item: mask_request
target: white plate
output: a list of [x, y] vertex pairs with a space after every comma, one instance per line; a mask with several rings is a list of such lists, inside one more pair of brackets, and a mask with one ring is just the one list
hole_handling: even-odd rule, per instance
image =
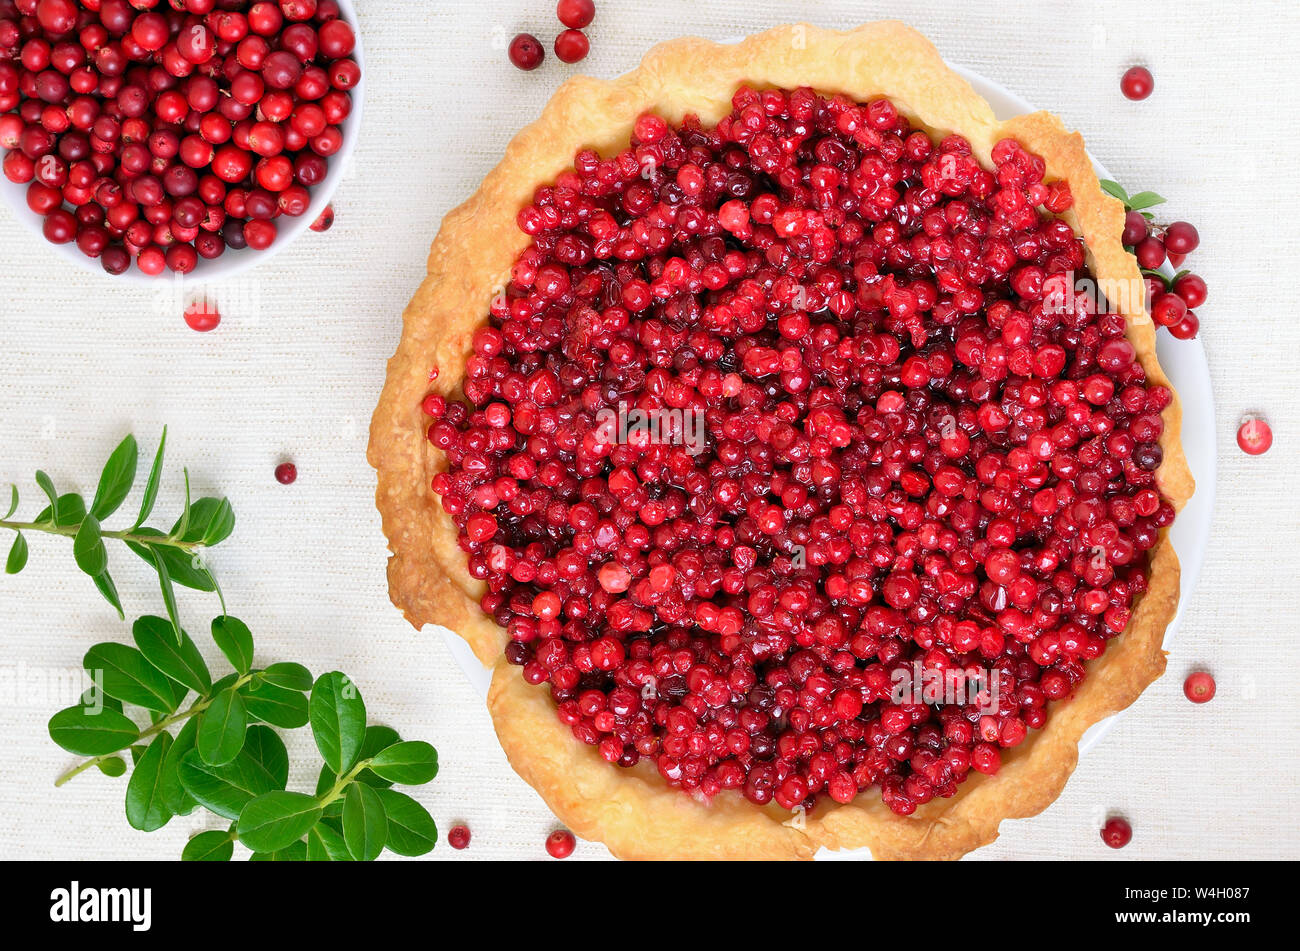
[[[1200, 340], [1180, 341], [1165, 331], [1158, 334], [1158, 356], [1181, 400], [1183, 409], [1182, 440], [1187, 460], [1197, 484], [1196, 493], [1179, 515], [1172, 529], [1172, 539], [1182, 567], [1180, 600], [1175, 617], [1166, 630], [1165, 647], [1169, 646], [1195, 590], [1209, 536], [1215, 492], [1216, 468], [1216, 439], [1211, 381], [1205, 351]], [[1036, 109], [1017, 95], [967, 69], [954, 67], [992, 106], [1001, 120]], [[454, 658], [476, 688], [486, 697], [491, 672], [482, 666], [464, 641], [444, 628], [438, 628]], [[1114, 725], [1122, 713], [1094, 724], [1080, 740], [1080, 753], [1088, 752]], [[1094, 159], [1094, 167], [1102, 178], [1114, 178]], [[858, 850], [841, 856], [865, 854], [867, 850]], [[1146, 187], [1149, 183], [1134, 183], [1134, 187]]]
[[[268, 260], [287, 247], [317, 220], [348, 173], [361, 126], [366, 78], [361, 32], [352, 0], [338, 0], [342, 16], [353, 28], [357, 45], [352, 55], [362, 70], [360, 82], [351, 91], [352, 111], [342, 124], [343, 144], [339, 152], [329, 159], [327, 175], [323, 182], [311, 190], [311, 205], [305, 214], [296, 218], [283, 216], [277, 219], [278, 235], [271, 247], [263, 251], [227, 249], [220, 257], [211, 260], [200, 258], [196, 269], [184, 278], [188, 281], [209, 282], [232, 277]], [[29, 210], [26, 201], [27, 185], [19, 185], [0, 175], [0, 195], [16, 218], [36, 236], [38, 244], [77, 266], [114, 282], [143, 286], [155, 286], [174, 279], [172, 272], [166, 271], [156, 277], [147, 276], [132, 263], [125, 273], [117, 276], [106, 274], [98, 258], [89, 258], [78, 249], [74, 242], [58, 246], [48, 242], [42, 233], [43, 217]]]

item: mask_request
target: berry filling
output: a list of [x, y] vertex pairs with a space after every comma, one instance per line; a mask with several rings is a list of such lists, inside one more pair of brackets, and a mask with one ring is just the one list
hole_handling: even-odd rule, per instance
[[1118, 315], [1075, 286], [1085, 267], [1083, 244], [1059, 215], [1073, 203], [1066, 183], [1044, 181], [1044, 162], [1010, 139], [998, 142], [988, 171], [958, 135], [934, 141], [883, 99], [860, 104], [811, 92], [741, 90], [716, 128], [645, 115], [636, 122], [630, 148], [608, 159], [588, 150], [517, 215], [531, 242], [473, 340], [460, 400], [427, 397], [428, 437], [449, 461], [432, 485], [457, 527], [471, 575], [487, 585], [480, 606], [509, 633], [506, 657], [530, 684], [548, 686], [562, 721], [613, 765], [652, 764], [668, 783], [706, 798], [727, 789], [795, 811], [827, 797], [844, 804], [874, 786], [897, 814], [953, 793], [972, 770], [989, 774], [1085, 679], [1087, 663], [1124, 629], [1147, 582], [1148, 553], [1175, 512], [1155, 486], [1168, 388], [1149, 384]]

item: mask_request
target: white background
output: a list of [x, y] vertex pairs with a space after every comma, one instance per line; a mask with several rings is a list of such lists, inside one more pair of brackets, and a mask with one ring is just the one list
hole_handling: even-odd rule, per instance
[[[443, 214], [471, 193], [509, 140], [574, 69], [549, 58], [534, 74], [519, 73], [505, 59], [505, 38], [527, 28], [548, 44], [558, 29], [550, 0], [414, 3], [409, 0], [360, 0], [368, 67], [367, 116], [353, 170], [336, 197], [337, 225], [327, 235], [310, 234], [240, 283], [216, 289], [226, 318], [213, 335], [191, 333], [167, 291], [128, 288], [66, 265], [0, 209], [0, 482], [18, 482], [28, 518], [42, 506], [31, 473], [43, 466], [63, 491], [91, 493], [103, 459], [128, 431], [152, 454], [162, 425], [169, 424], [169, 465], [159, 515], [178, 513], [179, 466], [189, 466], [197, 494], [228, 493], [239, 519], [236, 534], [211, 557], [232, 609], [254, 629], [261, 661], [302, 660], [316, 673], [340, 668], [356, 679], [372, 718], [439, 747], [443, 772], [417, 794], [445, 830], [466, 820], [475, 838], [466, 854], [439, 844], [433, 858], [537, 858], [555, 821], [536, 795], [508, 769], [481, 705], [434, 630], [412, 630], [388, 603], [373, 474], [364, 460], [367, 427], [399, 329], [399, 313], [422, 277], [426, 250]], [[600, 0], [585, 72], [608, 77], [632, 68], [651, 43], [689, 32], [723, 40], [796, 18], [836, 27], [894, 15], [927, 32], [946, 56], [1058, 113], [1131, 190], [1155, 189], [1171, 200], [1162, 213], [1196, 223], [1204, 246], [1189, 262], [1210, 284], [1210, 301], [1199, 311], [1219, 409], [1219, 499], [1205, 569], [1170, 657], [1169, 671], [1082, 763], [1062, 798], [1036, 819], [1006, 823], [1001, 839], [974, 858], [1300, 858], [1297, 785], [1300, 490], [1295, 475], [1300, 389], [1295, 372], [1300, 341], [1294, 291], [1300, 242], [1294, 101], [1300, 55], [1300, 15], [1293, 3], [781, 2], [774, 0]], [[174, 858], [196, 826], [186, 819], [148, 836], [128, 828], [121, 805], [126, 781], [88, 772], [58, 791], [52, 779], [74, 761], [48, 741], [45, 721], [69, 700], [24, 687], [32, 673], [75, 667], [89, 645], [130, 635], [74, 566], [67, 540], [32, 536], [31, 564], [21, 576], [0, 578], [0, 858]], [[129, 616], [162, 611], [155, 578], [119, 545], [110, 555]], [[1249, 459], [1234, 446], [1237, 420], [1245, 411], [1267, 412], [1277, 437], [1269, 455]], [[1124, 101], [1117, 86], [1123, 69], [1139, 61], [1153, 69], [1157, 91], [1143, 104]], [[1102, 846], [1097, 831], [1109, 811], [1127, 815], [1135, 829], [1133, 844], [1116, 854]], [[1182, 699], [1182, 679], [1198, 667], [1216, 673], [1219, 697], [1203, 708]], [[201, 644], [217, 604], [209, 595], [185, 594], [181, 612]], [[279, 487], [271, 470], [287, 457], [299, 465], [298, 484]], [[290, 749], [300, 764], [316, 757], [304, 730]], [[599, 844], [579, 843], [578, 857], [607, 856]]]

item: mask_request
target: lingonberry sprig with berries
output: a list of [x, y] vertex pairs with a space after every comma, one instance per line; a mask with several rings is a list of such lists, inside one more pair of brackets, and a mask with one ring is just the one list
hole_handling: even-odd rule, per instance
[[1125, 204], [1126, 214], [1122, 243], [1136, 258], [1147, 286], [1147, 298], [1152, 319], [1159, 326], [1167, 327], [1174, 337], [1185, 340], [1194, 338], [1199, 330], [1199, 319], [1193, 310], [1207, 299], [1207, 286], [1202, 278], [1188, 270], [1177, 270], [1171, 278], [1159, 269], [1167, 262], [1173, 269], [1180, 268], [1187, 256], [1199, 246], [1199, 235], [1194, 226], [1184, 221], [1176, 221], [1164, 226], [1156, 224], [1150, 209], [1165, 202], [1164, 198], [1152, 191], [1143, 191], [1131, 196], [1116, 182], [1104, 180], [1099, 183], [1105, 191]]
[[38, 470], [34, 479], [50, 503], [30, 521], [11, 520], [20, 505], [18, 488], [11, 485], [11, 500], [0, 527], [16, 532], [5, 566], [7, 574], [17, 574], [26, 566], [30, 552], [25, 533], [38, 532], [72, 539], [74, 560], [123, 620], [125, 616], [115, 582], [109, 572], [106, 540], [122, 542], [156, 571], [175, 638], [182, 639], [174, 585], [222, 595], [215, 577], [203, 558], [203, 552], [228, 538], [236, 524], [233, 509], [226, 498], [201, 498], [191, 502], [188, 470], [184, 470], [185, 488], [184, 510], [168, 532], [145, 525], [153, 512], [161, 480], [166, 434], [165, 427], [144, 487], [139, 513], [128, 528], [109, 530], [101, 524], [119, 510], [136, 483], [139, 451], [135, 437], [128, 435], [113, 451], [100, 475], [97, 490], [89, 504], [76, 492], [59, 494], [47, 473]]
[[[366, 706], [351, 679], [337, 671], [314, 679], [304, 664], [283, 662], [255, 668], [253, 636], [242, 620], [224, 615], [212, 621], [212, 638], [234, 671], [215, 681], [194, 641], [182, 630], [178, 644], [168, 619], [142, 616], [133, 626], [135, 647], [114, 643], [97, 644], [86, 653], [83, 665], [95, 684], [79, 702], [51, 717], [49, 735], [62, 749], [87, 758], [57, 779], [58, 786], [95, 767], [110, 778], [126, 775], [128, 750], [133, 768], [125, 790], [125, 814], [131, 827], [150, 833], [201, 808], [229, 822], [228, 828], [198, 832], [181, 853], [185, 861], [229, 861], [237, 841], [253, 851], [253, 860], [373, 860], [385, 849], [407, 857], [428, 853], [438, 841], [435, 821], [417, 800], [390, 787], [428, 784], [438, 773], [437, 751], [425, 741], [404, 741], [388, 726], [367, 726]], [[323, 761], [314, 794], [286, 790], [291, 768], [286, 746], [274, 728], [293, 730], [309, 724]], [[132, 707], [148, 716], [144, 727], [125, 714]]]

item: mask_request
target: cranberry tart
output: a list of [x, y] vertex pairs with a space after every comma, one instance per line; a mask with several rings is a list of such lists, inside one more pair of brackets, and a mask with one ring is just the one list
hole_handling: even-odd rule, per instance
[[392, 598], [414, 624], [439, 623], [462, 635], [493, 674], [488, 706], [509, 761], [570, 828], [628, 858], [810, 858], [818, 848], [869, 848], [876, 858], [954, 858], [995, 839], [1002, 819], [1037, 814], [1062, 792], [1087, 727], [1132, 702], [1166, 667], [1160, 643], [1178, 602], [1179, 567], [1167, 530], [1194, 487], [1179, 444], [1179, 402], [1158, 363], [1138, 266], [1120, 243], [1125, 210], [1100, 190], [1080, 137], [1045, 112], [1002, 121], [913, 29], [888, 21], [844, 32], [790, 25], [726, 46], [688, 37], [655, 48], [636, 71], [609, 83], [578, 76], [561, 87], [537, 122], [520, 132], [477, 193], [442, 222], [373, 421], [369, 458], [377, 469]]

